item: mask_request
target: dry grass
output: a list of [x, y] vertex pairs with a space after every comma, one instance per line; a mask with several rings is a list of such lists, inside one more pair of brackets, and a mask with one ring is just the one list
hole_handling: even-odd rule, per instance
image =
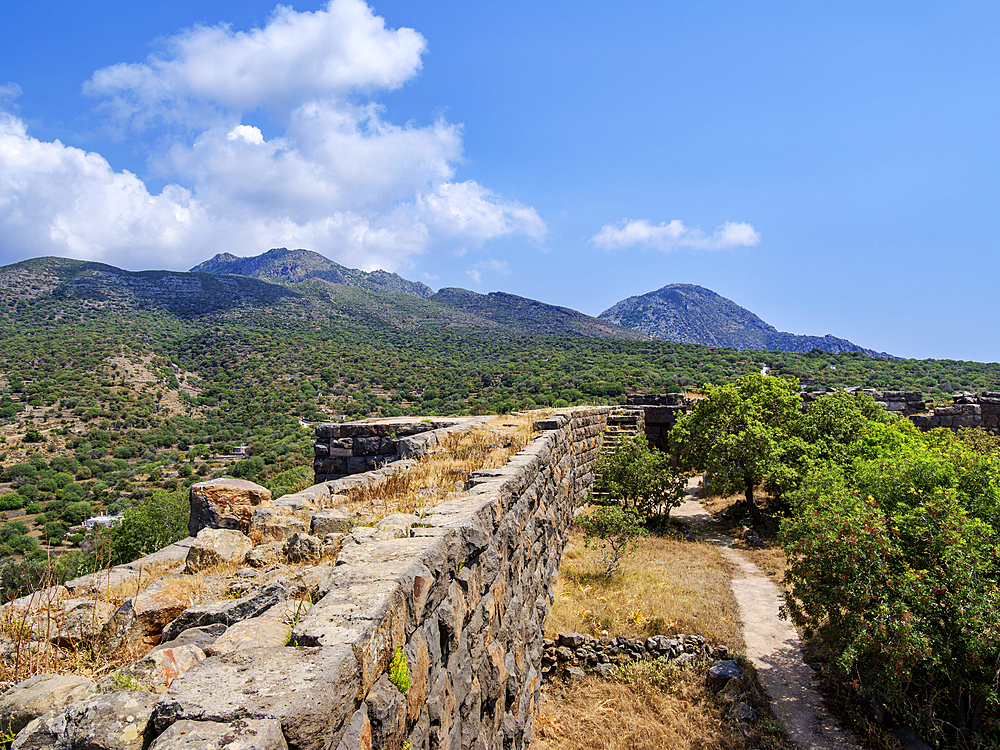
[[546, 687], [533, 727], [532, 748], [544, 750], [566, 750], [584, 748], [607, 750], [699, 750], [706, 748], [733, 750], [746, 747], [741, 736], [721, 721], [721, 711], [704, 687], [704, 679], [693, 671], [679, 672], [666, 689], [643, 682], [610, 682], [591, 677], [571, 686], [551, 685]]
[[563, 632], [588, 632], [597, 636], [607, 631], [609, 635], [702, 634], [714, 644], [724, 644], [734, 651], [745, 650], [738, 607], [729, 584], [734, 568], [712, 544], [685, 542], [665, 537], [650, 537], [640, 541], [638, 551], [624, 560], [624, 573], [607, 581], [600, 573], [599, 553], [585, 548], [582, 533], [574, 529], [560, 567], [555, 603], [545, 624], [548, 636]]
[[365, 523], [373, 523], [386, 516], [396, 513], [414, 513], [420, 515], [428, 509], [464, 491], [464, 484], [471, 472], [479, 469], [498, 468], [506, 465], [510, 457], [524, 448], [531, 440], [531, 424], [535, 416], [499, 416], [478, 429], [464, 433], [454, 433], [444, 436], [433, 450], [419, 459], [413, 467], [393, 474], [380, 483], [367, 485], [350, 490], [347, 494], [349, 500], [340, 507], [359, 516]]

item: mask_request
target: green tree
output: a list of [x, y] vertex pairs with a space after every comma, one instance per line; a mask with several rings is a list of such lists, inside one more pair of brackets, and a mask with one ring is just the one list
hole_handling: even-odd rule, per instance
[[684, 493], [684, 480], [678, 477], [668, 454], [650, 447], [648, 440], [643, 434], [618, 443], [610, 453], [602, 453], [595, 463], [595, 491], [608, 493], [612, 497], [622, 501], [625, 506], [634, 507], [643, 517], [658, 513], [669, 515], [670, 508], [678, 506]]
[[188, 535], [189, 503], [186, 490], [171, 492], [159, 490], [137, 505], [124, 511], [122, 520], [111, 528], [110, 539], [112, 564], [123, 564], [158, 550]]
[[800, 442], [793, 434], [801, 403], [798, 380], [752, 374], [739, 378], [736, 383], [717, 386], [706, 384], [702, 389], [705, 398], [696, 401], [690, 413], [679, 418], [671, 433], [671, 441], [679, 451], [681, 467], [706, 472], [710, 489], [721, 494], [740, 492], [744, 494], [743, 504], [758, 524], [765, 520], [754, 500], [754, 489], [766, 481], [775, 487], [794, 485], [796, 478], [794, 466], [784, 458], [790, 453], [801, 452]]
[[584, 530], [586, 547], [599, 549], [602, 553], [603, 575], [608, 578], [621, 571], [622, 560], [637, 548], [639, 538], [648, 536], [648, 532], [643, 523], [643, 517], [634, 509], [615, 506], [606, 506], [578, 516], [575, 523]]

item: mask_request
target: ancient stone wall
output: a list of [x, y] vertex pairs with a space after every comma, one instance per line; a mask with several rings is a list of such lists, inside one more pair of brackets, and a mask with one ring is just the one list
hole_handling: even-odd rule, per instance
[[442, 434], [454, 429], [467, 430], [481, 425], [488, 417], [459, 417], [416, 420], [404, 418], [388, 420], [340, 423], [322, 423], [315, 427], [314, 460], [315, 480], [317, 484], [350, 475], [360, 474], [399, 460], [418, 457], [435, 444]]
[[[360, 482], [381, 482], [410, 463], [402, 460], [366, 474], [340, 478], [273, 501], [239, 503], [233, 493], [244, 489], [232, 480], [201, 483], [191, 502], [211, 505], [191, 537], [139, 561], [81, 578], [5, 606], [9, 616], [31, 609], [81, 611], [101, 644], [155, 636], [160, 644], [137, 661], [100, 681], [43, 674], [12, 687], [0, 705], [0, 717], [19, 716], [15, 749], [71, 745], [73, 737], [86, 735], [95, 750], [160, 750], [201, 746], [253, 736], [262, 750], [352, 750], [356, 748], [527, 748], [542, 681], [543, 627], [552, 600], [554, 581], [575, 511], [588, 494], [610, 407], [566, 409], [534, 424], [536, 437], [503, 468], [472, 472], [463, 491], [419, 517], [398, 515], [381, 520], [376, 528], [341, 526], [346, 514], [329, 505], [339, 493]], [[251, 564], [227, 577], [216, 598], [191, 604], [181, 571], [198, 574], [198, 552], [237, 566]], [[322, 550], [300, 551], [314, 562], [294, 569], [254, 557], [274, 546], [292, 561], [292, 553], [309, 540], [322, 542]], [[114, 588], [139, 591], [117, 609], [85, 595]], [[90, 611], [102, 606], [109, 610], [96, 625]], [[312, 607], [296, 597], [308, 593]], [[446, 429], [472, 429], [469, 423]]]

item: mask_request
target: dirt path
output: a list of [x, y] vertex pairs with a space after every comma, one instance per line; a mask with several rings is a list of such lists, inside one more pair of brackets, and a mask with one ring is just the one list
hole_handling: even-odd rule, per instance
[[843, 729], [824, 707], [813, 671], [803, 660], [798, 634], [790, 622], [779, 618], [782, 597], [778, 587], [738, 550], [732, 548], [734, 539], [711, 529], [712, 517], [695, 497], [690, 496], [681, 506], [671, 512], [671, 516], [697, 526], [706, 540], [720, 546], [724, 555], [736, 565], [739, 571], [731, 583], [744, 625], [744, 636], [747, 646], [747, 655], [757, 668], [762, 682], [772, 700], [775, 713], [786, 729], [791, 740], [802, 750], [856, 750], [858, 745], [849, 732]]

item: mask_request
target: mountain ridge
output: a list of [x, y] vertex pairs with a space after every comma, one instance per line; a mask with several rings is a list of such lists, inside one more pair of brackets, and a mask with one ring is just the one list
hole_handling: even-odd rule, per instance
[[620, 301], [597, 316], [601, 320], [663, 340], [737, 349], [772, 350], [802, 353], [817, 349], [834, 353], [858, 352], [875, 357], [888, 357], [892, 355], [862, 347], [848, 340], [829, 335], [809, 336], [779, 331], [750, 311], [711, 290], [693, 284], [667, 284], [662, 288]]
[[283, 247], [271, 249], [257, 256], [241, 257], [222, 252], [190, 269], [192, 273], [233, 274], [272, 282], [297, 283], [313, 278], [379, 292], [400, 293], [427, 299], [435, 293], [425, 284], [404, 279], [397, 274], [379, 269], [369, 272], [343, 266], [316, 252], [302, 249], [289, 250]]

